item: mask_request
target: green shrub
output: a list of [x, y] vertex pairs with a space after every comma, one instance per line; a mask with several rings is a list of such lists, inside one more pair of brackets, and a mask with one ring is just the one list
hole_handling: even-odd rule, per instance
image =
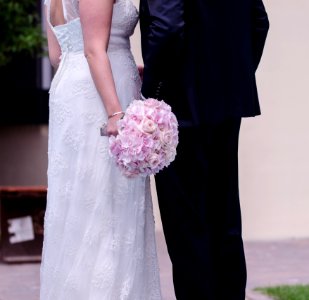
[[0, 67], [10, 62], [15, 55], [24, 54], [34, 57], [43, 54], [43, 50], [46, 42], [46, 39], [42, 31], [40, 19], [38, 12], [38, 5], [40, 5], [40, 1], [32, 0], [0, 0]]
[[309, 285], [281, 285], [283, 286], [265, 287], [261, 288], [257, 288], [256, 291], [258, 291], [270, 296], [271, 297], [276, 300], [308, 300], [309, 298]]

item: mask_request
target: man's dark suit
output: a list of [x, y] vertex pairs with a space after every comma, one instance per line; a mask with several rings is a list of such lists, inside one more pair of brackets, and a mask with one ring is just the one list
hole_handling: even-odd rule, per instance
[[238, 141], [241, 118], [259, 115], [260, 111], [255, 78], [255, 73], [262, 55], [269, 26], [268, 18], [262, 0], [140, 0], [140, 20], [144, 66], [142, 92], [144, 97], [152, 97], [165, 100], [171, 106], [179, 121], [179, 142], [176, 159], [170, 166], [156, 175], [157, 192], [164, 232], [170, 257], [173, 265], [173, 277], [176, 296], [178, 300], [241, 300], [245, 299], [246, 268], [241, 229], [241, 214], [238, 189]]

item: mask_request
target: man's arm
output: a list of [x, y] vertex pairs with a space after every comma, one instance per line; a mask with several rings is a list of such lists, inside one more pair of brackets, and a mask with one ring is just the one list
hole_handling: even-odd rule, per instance
[[173, 68], [183, 48], [184, 14], [184, 0], [141, 0], [140, 11], [141, 36], [142, 40], [142, 52], [144, 64], [142, 94], [146, 97], [158, 97], [158, 90], [163, 85], [166, 74], [168, 68]]
[[269, 23], [268, 16], [267, 14], [263, 3], [262, 0], [254, 0], [253, 15], [253, 20], [254, 24], [253, 29], [253, 50], [255, 69], [257, 69], [263, 53], [265, 43], [269, 28]]

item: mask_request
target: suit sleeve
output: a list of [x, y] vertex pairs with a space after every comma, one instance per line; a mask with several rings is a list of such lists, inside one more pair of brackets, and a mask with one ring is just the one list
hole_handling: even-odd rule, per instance
[[253, 13], [253, 52], [255, 69], [257, 69], [263, 53], [265, 43], [269, 28], [269, 19], [262, 0], [253, 0], [254, 2]]
[[160, 94], [158, 89], [163, 88], [169, 75], [169, 71], [173, 69], [176, 65], [183, 48], [184, 14], [184, 0], [141, 0], [140, 11], [140, 18], [142, 45], [142, 53], [144, 65], [142, 92], [143, 96], [157, 98]]

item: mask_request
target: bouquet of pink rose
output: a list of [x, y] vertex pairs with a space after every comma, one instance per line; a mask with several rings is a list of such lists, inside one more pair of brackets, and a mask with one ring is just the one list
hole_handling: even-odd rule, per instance
[[129, 177], [134, 177], [138, 175], [145, 176], [155, 174], [171, 163], [175, 159], [176, 153], [176, 148], [178, 144], [178, 123], [176, 118], [169, 105], [162, 100], [158, 100], [150, 98], [145, 100], [134, 100], [127, 109], [123, 118], [119, 120], [119, 135], [109, 137], [110, 152], [111, 156], [115, 159], [116, 163], [124, 174]]

